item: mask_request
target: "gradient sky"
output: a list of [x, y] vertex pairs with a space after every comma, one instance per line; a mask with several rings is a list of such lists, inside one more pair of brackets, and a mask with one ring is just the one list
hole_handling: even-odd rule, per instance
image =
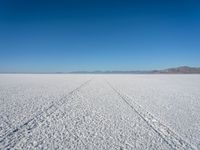
[[49, 71], [53, 71], [98, 70], [139, 70], [158, 69], [185, 65], [194, 66], [200, 66], [200, 2], [197, 0], [0, 0], [0, 72], [31, 71], [40, 71], [44, 72]]

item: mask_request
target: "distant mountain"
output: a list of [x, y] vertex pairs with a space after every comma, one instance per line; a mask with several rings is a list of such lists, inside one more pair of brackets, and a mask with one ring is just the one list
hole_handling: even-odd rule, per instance
[[200, 74], [200, 67], [194, 67], [184, 66], [180, 66], [180, 67], [164, 69], [162, 70], [142, 70], [136, 71], [138, 70], [126, 71], [115, 70], [113, 71], [83, 71], [65, 72], [0, 72], [0, 74]]
[[69, 73], [76, 74], [200, 74], [200, 67], [194, 67], [184, 66], [180, 66], [182, 67], [170, 68], [162, 70], [152, 70], [144, 71], [146, 70], [142, 71], [79, 71], [71, 72]]
[[200, 67], [194, 67], [184, 66], [180, 66], [182, 67], [170, 68], [162, 70], [155, 70], [152, 72], [156, 73], [160, 73], [171, 74], [200, 74]]

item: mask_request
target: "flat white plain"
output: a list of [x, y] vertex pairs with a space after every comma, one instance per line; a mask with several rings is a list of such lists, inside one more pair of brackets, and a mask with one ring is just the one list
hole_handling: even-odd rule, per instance
[[99, 149], [200, 149], [200, 75], [77, 75], [30, 74], [0, 74], [0, 149]]

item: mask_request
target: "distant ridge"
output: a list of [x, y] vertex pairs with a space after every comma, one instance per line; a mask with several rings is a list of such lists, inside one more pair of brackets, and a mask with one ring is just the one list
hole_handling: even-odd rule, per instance
[[129, 71], [122, 71], [118, 70], [110, 71], [82, 71], [64, 72], [0, 72], [0, 74], [200, 74], [200, 67], [195, 67], [183, 66], [179, 66], [181, 67], [167, 68], [169, 69], [157, 70], [145, 70], [139, 71], [135, 70]]
[[76, 74], [200, 74], [200, 67], [194, 67], [184, 66], [180, 66], [180, 67], [164, 69], [162, 70], [152, 70], [144, 71], [146, 70], [142, 71], [79, 71], [71, 72], [69, 73]]
[[184, 66], [180, 66], [182, 67], [170, 68], [162, 70], [156, 70], [153, 72], [158, 73], [173, 74], [200, 74], [200, 67], [194, 67]]

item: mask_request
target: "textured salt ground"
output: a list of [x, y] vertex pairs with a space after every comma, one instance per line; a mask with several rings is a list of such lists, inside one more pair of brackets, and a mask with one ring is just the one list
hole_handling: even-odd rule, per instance
[[62, 106], [62, 108], [57, 111], [47, 119], [37, 128], [32, 131], [15, 146], [26, 150], [27, 148], [32, 149], [40, 148], [45, 149], [89, 149], [170, 149], [169, 145], [163, 141], [164, 140], [146, 124], [132, 109], [128, 107], [114, 91], [101, 79], [97, 79], [92, 81], [82, 88], [76, 93], [71, 97], [68, 98], [68, 102]]
[[1, 124], [5, 124], [10, 127], [15, 127], [25, 122], [34, 116], [38, 112], [44, 109], [49, 106], [53, 102], [57, 101], [66, 95], [85, 81], [92, 77], [85, 75], [86, 76], [74, 75], [44, 75], [40, 74], [36, 75], [22, 74], [1, 74], [0, 77], [0, 118]]
[[[185, 149], [185, 143], [180, 148], [180, 144], [176, 141], [170, 143], [165, 140], [174, 140], [175, 138], [170, 138], [171, 134], [158, 134], [163, 130], [157, 132], [143, 119], [129, 106], [125, 103], [116, 91], [113, 90], [105, 80], [105, 76], [96, 76], [91, 80], [85, 80], [91, 78], [91, 76], [87, 76], [87, 78], [82, 78], [82, 82], [79, 86], [83, 84], [82, 86], [63, 99], [52, 100], [53, 103], [47, 103], [45, 108], [37, 112], [44, 111], [40, 116], [34, 117], [28, 117], [33, 119], [20, 129], [15, 131], [12, 135], [8, 136], [4, 141], [0, 143], [0, 148], [27, 149]], [[110, 79], [115, 79], [112, 77], [108, 80], [111, 81], [113, 85], [118, 86]], [[131, 103], [131, 100], [136, 101], [133, 99], [129, 99], [130, 104], [134, 106], [134, 103]], [[2, 122], [6, 123], [6, 121], [1, 119]], [[164, 137], [169, 135], [169, 138]], [[5, 126], [9, 129], [8, 125]], [[149, 120], [152, 120], [151, 116]]]
[[130, 101], [133, 105], [135, 101], [142, 106], [146, 110], [151, 113], [162, 122], [169, 127], [183, 138], [196, 147], [200, 150], [200, 88], [200, 75], [125, 75], [117, 75], [113, 76], [106, 76], [106, 79], [116, 88], [123, 93], [125, 93], [134, 101]]

